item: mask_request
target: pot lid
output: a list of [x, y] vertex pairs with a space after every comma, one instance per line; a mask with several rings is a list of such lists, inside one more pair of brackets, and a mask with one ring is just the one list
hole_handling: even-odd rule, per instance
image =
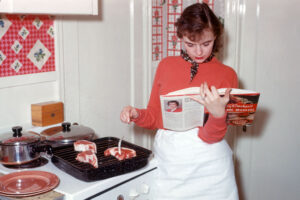
[[73, 142], [77, 140], [86, 139], [84, 140], [89, 140], [93, 138], [95, 134], [94, 130], [88, 127], [74, 123], [72, 126], [70, 122], [64, 122], [59, 126], [53, 127], [45, 130], [41, 132], [41, 135], [45, 137], [46, 140], [51, 141], [62, 142], [66, 143], [69, 142]]
[[0, 144], [3, 145], [15, 145], [26, 144], [30, 143], [37, 142], [40, 140], [40, 136], [34, 133], [35, 132], [30, 132], [22, 131], [22, 127], [20, 126], [15, 126], [13, 127], [12, 128], [12, 132], [5, 133], [0, 135]]

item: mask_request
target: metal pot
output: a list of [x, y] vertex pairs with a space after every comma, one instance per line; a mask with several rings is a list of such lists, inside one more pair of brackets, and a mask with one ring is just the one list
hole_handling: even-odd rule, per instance
[[12, 132], [6, 133], [1, 135], [0, 140], [0, 162], [5, 165], [18, 165], [27, 163], [35, 160], [39, 158], [40, 156], [40, 152], [44, 151], [48, 148], [44, 145], [40, 145], [40, 136], [35, 134], [32, 132], [22, 132], [22, 127], [20, 126], [14, 126], [16, 127], [12, 127]]
[[59, 126], [53, 127], [45, 130], [41, 132], [41, 136], [43, 141], [47, 144], [53, 146], [51, 147], [56, 147], [73, 144], [75, 141], [80, 140], [91, 140], [95, 139], [95, 134], [94, 130], [88, 127], [74, 123], [72, 126], [70, 122], [64, 122]]

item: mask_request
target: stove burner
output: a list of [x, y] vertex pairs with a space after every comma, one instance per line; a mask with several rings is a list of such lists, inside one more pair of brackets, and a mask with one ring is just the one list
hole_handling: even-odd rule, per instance
[[3, 165], [4, 167], [14, 169], [21, 169], [34, 168], [43, 166], [48, 163], [48, 160], [45, 158], [41, 157], [31, 162], [23, 164], [17, 165]]

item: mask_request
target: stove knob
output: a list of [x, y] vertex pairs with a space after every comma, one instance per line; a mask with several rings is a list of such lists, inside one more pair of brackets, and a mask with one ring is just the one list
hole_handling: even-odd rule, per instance
[[135, 200], [139, 195], [139, 193], [135, 190], [137, 189], [131, 189], [129, 193], [129, 196], [131, 200]]
[[142, 183], [141, 186], [141, 193], [146, 194], [148, 194], [150, 189], [149, 185], [145, 184], [147, 183]]
[[117, 198], [117, 200], [124, 200], [124, 196], [120, 194]]

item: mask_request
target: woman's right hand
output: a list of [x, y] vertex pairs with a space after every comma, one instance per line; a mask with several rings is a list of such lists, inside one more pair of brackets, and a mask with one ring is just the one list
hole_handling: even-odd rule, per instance
[[121, 112], [120, 116], [120, 120], [125, 123], [130, 124], [131, 120], [134, 119], [138, 118], [139, 115], [137, 111], [134, 107], [130, 106], [126, 106], [126, 108], [125, 106]]

